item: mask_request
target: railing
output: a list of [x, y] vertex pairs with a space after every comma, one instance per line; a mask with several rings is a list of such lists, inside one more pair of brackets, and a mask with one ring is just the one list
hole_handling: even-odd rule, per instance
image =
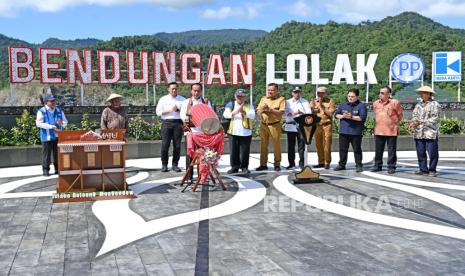
[[[67, 114], [101, 114], [103, 110], [106, 106], [62, 106], [63, 111]], [[36, 114], [38, 110], [41, 106], [0, 106], [0, 115], [21, 115], [24, 110], [27, 110], [31, 114]], [[135, 106], [131, 105], [126, 107], [129, 114], [156, 114], [156, 106]], [[440, 103], [442, 110], [465, 110], [465, 103], [453, 102], [443, 102], [445, 103]], [[405, 110], [413, 110], [416, 103], [401, 103]], [[224, 109], [224, 105], [215, 105], [214, 108], [217, 113], [221, 115]], [[372, 111], [372, 103], [366, 104], [368, 110]]]

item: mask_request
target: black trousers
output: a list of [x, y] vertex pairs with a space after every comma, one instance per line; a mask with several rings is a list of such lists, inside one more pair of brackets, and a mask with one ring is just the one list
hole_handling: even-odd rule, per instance
[[295, 166], [295, 149], [296, 141], [297, 139], [298, 146], [299, 162], [299, 166], [304, 166], [305, 143], [303, 138], [299, 132], [287, 132], [288, 155], [288, 159], [289, 165], [294, 166]]
[[173, 155], [172, 164], [177, 166], [180, 158], [181, 143], [183, 134], [182, 125], [182, 120], [163, 120], [161, 131], [162, 141], [161, 155], [162, 165], [167, 166], [169, 158], [169, 148], [172, 140], [173, 142]]
[[347, 162], [347, 157], [348, 153], [349, 145], [352, 145], [352, 148], [354, 152], [354, 154], [356, 166], [362, 166], [362, 148], [361, 150], [362, 135], [352, 135], [340, 134], [339, 137], [339, 165], [343, 167], [345, 167]]
[[[416, 148], [419, 166], [420, 170], [423, 172], [436, 172], [436, 168], [438, 163], [439, 158], [438, 139], [414, 139], [415, 141]], [[427, 152], [430, 159], [429, 168], [427, 162]]]
[[58, 170], [58, 150], [57, 143], [58, 145], [58, 140], [53, 140], [55, 141], [42, 142], [42, 164], [43, 170], [48, 172], [50, 170], [50, 166], [52, 153], [53, 153], [53, 161], [55, 169], [56, 170]]
[[248, 169], [250, 154], [250, 147], [252, 136], [243, 136], [229, 135], [230, 153], [230, 164], [233, 169]]
[[396, 152], [397, 136], [387, 136], [375, 135], [375, 155], [374, 166], [380, 168], [382, 167], [383, 163], [383, 157], [384, 149], [387, 142], [388, 155], [388, 157], [387, 164], [389, 169], [396, 169], [396, 165], [397, 157]]
[[[186, 135], [185, 144], [186, 160], [186, 171], [188, 170], [191, 162], [192, 162], [192, 158], [189, 156], [187, 146], [187, 137]], [[193, 169], [189, 172], [188, 177], [188, 179], [192, 181], [193, 179], [193, 175], [194, 169]]]

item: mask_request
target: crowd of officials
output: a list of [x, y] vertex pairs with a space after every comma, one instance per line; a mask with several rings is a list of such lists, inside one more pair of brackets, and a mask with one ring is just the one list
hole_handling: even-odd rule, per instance
[[[318, 87], [314, 98], [308, 100], [302, 97], [302, 88], [295, 85], [288, 100], [281, 95], [277, 84], [271, 82], [267, 87], [267, 95], [261, 98], [256, 109], [247, 99], [247, 91], [239, 88], [235, 93], [234, 99], [227, 103], [222, 116], [230, 122], [227, 128], [230, 150], [230, 169], [227, 173], [249, 173], [250, 146], [252, 139], [253, 122], [258, 116], [260, 123], [260, 165], [256, 171], [268, 170], [268, 146], [271, 141], [274, 156], [273, 165], [275, 171], [281, 171], [281, 140], [282, 130], [286, 133], [287, 139], [288, 165], [285, 169], [304, 168], [305, 144], [303, 134], [298, 131], [298, 124], [294, 119], [303, 114], [314, 114], [320, 118], [314, 136], [314, 141], [317, 151], [318, 159], [313, 168], [330, 169], [331, 161], [332, 138], [334, 119], [339, 120], [339, 161], [334, 170], [346, 170], [349, 146], [351, 146], [354, 154], [356, 172], [363, 171], [362, 156], [363, 158], [362, 141], [367, 113], [366, 105], [359, 100], [359, 89], [350, 89], [347, 93], [347, 100], [336, 107], [326, 87]], [[162, 140], [161, 152], [162, 172], [181, 171], [178, 165], [180, 159], [181, 145], [185, 125], [189, 120], [192, 106], [202, 103], [212, 108], [211, 102], [202, 97], [202, 83], [191, 84], [191, 97], [185, 98], [178, 94], [178, 83], [172, 82], [167, 85], [168, 93], [159, 99], [155, 112], [162, 122], [161, 134]], [[416, 105], [407, 126], [413, 135], [415, 143], [419, 168], [415, 173], [421, 175], [437, 176], [436, 168], [438, 161], [438, 144], [440, 105], [434, 99], [435, 92], [428, 85], [416, 89], [421, 99]], [[390, 175], [396, 172], [396, 148], [403, 112], [401, 104], [392, 97], [391, 87], [385, 86], [379, 90], [379, 97], [373, 104], [375, 123], [374, 133], [375, 143], [375, 153], [374, 164], [370, 171], [377, 172], [383, 170], [383, 155], [387, 144], [387, 171]], [[42, 146], [42, 164], [44, 177], [50, 175], [50, 164], [53, 163], [57, 174], [57, 139], [56, 132], [65, 128], [68, 122], [64, 113], [57, 105], [55, 96], [49, 93], [43, 98], [44, 105], [37, 113], [36, 124], [40, 129], [40, 135]], [[101, 129], [123, 129], [128, 130], [128, 119], [126, 111], [121, 105], [122, 95], [112, 94], [106, 99], [109, 105], [103, 110], [101, 118]], [[172, 143], [171, 168], [168, 167], [170, 154], [169, 149]], [[202, 131], [194, 126], [188, 130], [194, 132]], [[296, 145], [299, 160], [296, 164]]]

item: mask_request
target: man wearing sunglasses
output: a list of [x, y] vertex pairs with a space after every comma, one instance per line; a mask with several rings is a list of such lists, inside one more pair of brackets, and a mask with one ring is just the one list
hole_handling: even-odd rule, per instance
[[383, 154], [386, 143], [387, 144], [388, 154], [388, 158], [387, 162], [388, 168], [388, 173], [391, 174], [395, 173], [397, 160], [396, 151], [397, 138], [400, 128], [400, 123], [403, 117], [403, 109], [398, 100], [391, 99], [391, 87], [385, 86], [379, 90], [379, 99], [373, 103], [373, 109], [375, 116], [375, 126], [374, 130], [375, 140], [375, 156], [374, 165], [371, 171], [374, 172], [382, 171], [383, 159]]

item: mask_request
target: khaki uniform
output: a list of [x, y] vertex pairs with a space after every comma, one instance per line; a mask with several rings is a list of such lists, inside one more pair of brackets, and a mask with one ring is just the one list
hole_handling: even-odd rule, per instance
[[318, 164], [331, 164], [331, 156], [332, 134], [332, 124], [333, 120], [332, 116], [328, 116], [323, 110], [320, 105], [324, 105], [327, 111], [333, 113], [336, 109], [335, 105], [333, 100], [326, 98], [321, 102], [317, 100], [317, 104], [313, 111], [321, 120], [318, 124], [316, 130], [314, 138], [318, 156]]
[[[280, 166], [281, 158], [280, 138], [281, 136], [281, 123], [282, 115], [278, 115], [267, 112], [263, 112], [260, 116], [261, 120], [260, 133], [260, 166], [266, 166], [268, 159], [268, 145], [270, 137], [273, 145], [274, 153], [274, 167]], [[270, 109], [278, 110], [284, 113], [285, 109], [285, 97], [279, 97], [274, 98], [266, 97], [262, 97], [257, 108], [258, 109], [263, 108], [267, 104]]]

